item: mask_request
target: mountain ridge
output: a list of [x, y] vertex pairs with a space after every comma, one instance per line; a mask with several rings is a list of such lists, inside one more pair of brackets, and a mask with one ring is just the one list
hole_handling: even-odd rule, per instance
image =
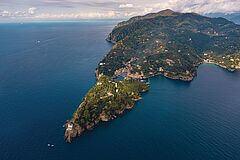
[[[107, 40], [115, 44], [113, 48], [101, 62], [102, 65], [98, 66], [97, 71], [106, 75], [112, 76], [116, 76], [115, 73], [119, 74], [119, 69], [128, 70], [144, 77], [150, 77], [156, 74], [160, 74], [158, 70], [164, 70], [169, 77], [176, 79], [178, 75], [189, 77], [185, 79], [191, 79], [195, 76], [199, 65], [204, 62], [204, 54], [212, 54], [213, 57], [225, 54], [232, 54], [239, 53], [240, 47], [240, 26], [224, 18], [212, 18], [193, 13], [180, 13], [169, 10], [165, 10], [160, 12], [138, 17], [134, 17], [129, 20], [117, 25], [108, 36]], [[152, 62], [156, 59], [160, 60], [159, 64]], [[172, 60], [173, 64], [169, 64], [169, 60]], [[174, 73], [176, 76], [170, 76], [168, 75]], [[133, 57], [138, 60], [131, 61]], [[139, 66], [145, 68], [139, 70]], [[184, 72], [191, 74], [188, 76]], [[131, 65], [129, 68], [126, 64]], [[143, 64], [147, 61], [147, 65]], [[116, 60], [110, 60], [114, 58]]]

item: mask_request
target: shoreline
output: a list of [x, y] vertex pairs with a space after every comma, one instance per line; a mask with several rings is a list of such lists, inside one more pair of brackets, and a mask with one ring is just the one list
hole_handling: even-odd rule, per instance
[[[135, 103], [143, 99], [142, 96], [142, 94], [147, 92], [149, 90], [145, 90], [141, 92], [140, 93], [140, 97], [136, 99], [132, 99], [134, 102], [134, 104], [126, 106], [126, 108], [122, 110], [117, 112], [109, 117], [105, 117], [104, 115], [100, 114], [93, 124], [87, 125], [86, 129], [82, 127], [72, 119], [68, 120], [67, 121], [64, 125], [65, 133], [64, 135], [66, 142], [71, 143], [73, 139], [82, 135], [84, 133], [82, 132], [88, 131], [93, 129], [99, 125], [104, 122], [108, 122], [117, 118], [123, 115], [127, 112], [134, 108], [135, 106]], [[194, 79], [197, 75], [197, 71], [196, 72], [193, 76], [186, 77], [182, 76], [178, 76], [174, 77], [172, 76], [168, 76], [168, 75], [163, 73], [159, 73], [146, 77], [147, 78], [151, 78], [159, 76], [162, 76], [168, 79], [173, 80], [178, 80], [186, 82], [190, 82], [189, 83], [194, 80]], [[197, 69], [198, 71], [198, 67], [203, 64], [212, 64], [231, 72], [233, 72], [237, 70], [238, 69], [232, 70], [228, 69], [227, 67], [214, 62], [207, 62], [203, 60], [197, 67]], [[96, 81], [98, 81], [101, 76], [101, 73], [100, 75], [98, 71], [96, 68], [95, 73]], [[79, 108], [80, 108], [83, 102], [79, 105], [78, 109]], [[70, 130], [68, 129], [69, 127], [73, 129]], [[123, 78], [127, 78], [129, 77], [125, 77]], [[141, 79], [136, 79], [139, 80]]]
[[[63, 126], [65, 130], [64, 137], [66, 141], [66, 142], [71, 143], [73, 139], [80, 136], [86, 131], [91, 130], [98, 126], [100, 123], [104, 122], [108, 122], [115, 119], [129, 111], [135, 107], [135, 103], [143, 99], [141, 95], [149, 90], [148, 85], [144, 83], [138, 82], [137, 80], [133, 80], [140, 84], [146, 89], [141, 89], [138, 93], [134, 93], [136, 96], [132, 97], [127, 96], [126, 99], [130, 100], [125, 102], [127, 103], [124, 108], [115, 110], [114, 112], [109, 115], [105, 114], [104, 110], [96, 117], [95, 117], [93, 122], [89, 123], [85, 123], [84, 125], [80, 125], [79, 122], [79, 114], [84, 107], [86, 108], [86, 105], [84, 106], [87, 100], [88, 92], [84, 99], [81, 103], [71, 119], [66, 121], [66, 122]], [[99, 83], [100, 85], [101, 80], [104, 75], [97, 75], [96, 73], [96, 78], [97, 82], [96, 82], [95, 86], [93, 86], [91, 90], [95, 87], [97, 87]], [[110, 96], [101, 97], [103, 98], [107, 98], [113, 96], [115, 96], [109, 93], [107, 94]], [[124, 83], [121, 81], [115, 81], [118, 83]], [[132, 85], [136, 85], [134, 81]], [[127, 81], [129, 80], [124, 80]], [[107, 85], [109, 84], [104, 84]], [[147, 85], [148, 87], [146, 88]], [[135, 94], [140, 94], [138, 95]]]
[[[76, 139], [74, 138], [79, 137], [86, 132], [90, 131], [97, 127], [102, 123], [109, 122], [120, 117], [124, 115], [135, 107], [135, 104], [130, 106], [129, 106], [124, 110], [123, 110], [116, 115], [112, 115], [111, 117], [107, 118], [101, 115], [98, 118], [95, 124], [90, 126], [89, 127], [85, 129], [81, 127], [80, 126], [80, 125], [76, 123], [71, 120], [67, 120], [65, 124], [63, 126], [65, 130], [65, 132], [64, 137], [66, 142], [71, 143], [72, 143], [73, 139]], [[66, 129], [70, 126], [72, 125], [73, 129], [71, 131]], [[143, 99], [142, 97], [140, 98], [135, 100], [135, 103], [139, 101]], [[143, 93], [145, 93], [144, 91]]]
[[[75, 136], [80, 136], [86, 130], [91, 130], [101, 122], [106, 122], [116, 118], [127, 110], [132, 109], [136, 101], [141, 100], [141, 93], [149, 90], [149, 85], [145, 83], [146, 79], [160, 75], [172, 80], [178, 80], [187, 82], [191, 82], [197, 75], [198, 67], [203, 63], [213, 64], [232, 72], [240, 68], [240, 56], [238, 47], [233, 51], [224, 50], [220, 52], [215, 47], [206, 48], [202, 40], [197, 38], [200, 32], [209, 38], [212, 44], [219, 44], [221, 34], [216, 32], [212, 33], [211, 29], [203, 30], [198, 24], [210, 24], [220, 26], [216, 29], [221, 29], [222, 21], [211, 21], [211, 19], [203, 16], [200, 19], [198, 15], [191, 13], [180, 13], [169, 10], [163, 10], [158, 13], [142, 16], [139, 20], [139, 17], [134, 17], [127, 21], [119, 23], [106, 38], [109, 43], [113, 44], [112, 48], [99, 63], [95, 71], [96, 83], [87, 93], [71, 119], [65, 125], [65, 139], [70, 143]], [[191, 19], [193, 23], [194, 32], [185, 25], [179, 26], [179, 22], [185, 20]], [[231, 33], [226, 35], [230, 41], [228, 45], [235, 42]], [[172, 28], [174, 32], [165, 29], [165, 27]], [[198, 47], [192, 44], [193, 41], [198, 44]], [[118, 77], [123, 77], [123, 80], [117, 80]], [[164, 25], [159, 28], [159, 22]], [[182, 36], [181, 39], [177, 39], [176, 36]], [[172, 25], [169, 24], [169, 19], [171, 19]], [[149, 17], [151, 20], [151, 25], [149, 25]], [[216, 35], [214, 39], [210, 36]], [[231, 26], [227, 30], [233, 29]], [[186, 33], [190, 36], [186, 38]], [[186, 30], [185, 34], [182, 29]]]
[[230, 72], [236, 72], [234, 71], [239, 70], [239, 68], [233, 69], [229, 69], [228, 67], [215, 62], [209, 62], [205, 61], [201, 64], [212, 64], [224, 69]]

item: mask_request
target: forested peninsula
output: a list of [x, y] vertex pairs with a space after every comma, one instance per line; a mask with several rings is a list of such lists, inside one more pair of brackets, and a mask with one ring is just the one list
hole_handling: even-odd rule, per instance
[[96, 70], [96, 84], [90, 89], [73, 115], [65, 124], [65, 140], [70, 143], [75, 137], [80, 136], [85, 130], [91, 130], [100, 123], [112, 120], [123, 114], [124, 112], [133, 108], [136, 101], [141, 100], [141, 93], [148, 91], [150, 87], [148, 78], [158, 75], [162, 75], [168, 78], [177, 80], [190, 81], [197, 75], [197, 70], [198, 66], [204, 63], [210, 63], [215, 64], [232, 72], [240, 68], [240, 26], [223, 18], [210, 18], [194, 13], [179, 13], [168, 9], [155, 13], [151, 13], [144, 16], [138, 16], [118, 24], [107, 37], [107, 41], [113, 43], [113, 47], [105, 57], [100, 61]]

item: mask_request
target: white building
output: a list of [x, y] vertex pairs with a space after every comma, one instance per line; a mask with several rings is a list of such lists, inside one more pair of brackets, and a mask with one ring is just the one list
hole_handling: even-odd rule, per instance
[[73, 124], [71, 123], [69, 124], [68, 125], [66, 130], [68, 131], [71, 131], [73, 128]]

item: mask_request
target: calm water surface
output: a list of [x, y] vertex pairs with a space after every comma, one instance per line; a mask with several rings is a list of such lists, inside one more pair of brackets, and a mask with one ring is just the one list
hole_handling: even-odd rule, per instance
[[[161, 76], [151, 79], [151, 90], [143, 96], [144, 100], [137, 103], [135, 108], [123, 116], [109, 123], [102, 124], [93, 131], [87, 133], [75, 140], [73, 144], [66, 144], [63, 139], [63, 125], [66, 119], [70, 118], [89, 88], [95, 83], [94, 71], [98, 63], [111, 47], [104, 39], [117, 22], [81, 22], [77, 23], [45, 23], [19, 24], [0, 24], [0, 133], [0, 160], [65, 160], [69, 159], [74, 160], [117, 159], [165, 159], [204, 160], [208, 159], [217, 160], [240, 160], [240, 72], [230, 73], [218, 67], [211, 65], [202, 65], [198, 71], [198, 77], [190, 83], [169, 80]], [[47, 148], [48, 143], [54, 144], [55, 148]]]

